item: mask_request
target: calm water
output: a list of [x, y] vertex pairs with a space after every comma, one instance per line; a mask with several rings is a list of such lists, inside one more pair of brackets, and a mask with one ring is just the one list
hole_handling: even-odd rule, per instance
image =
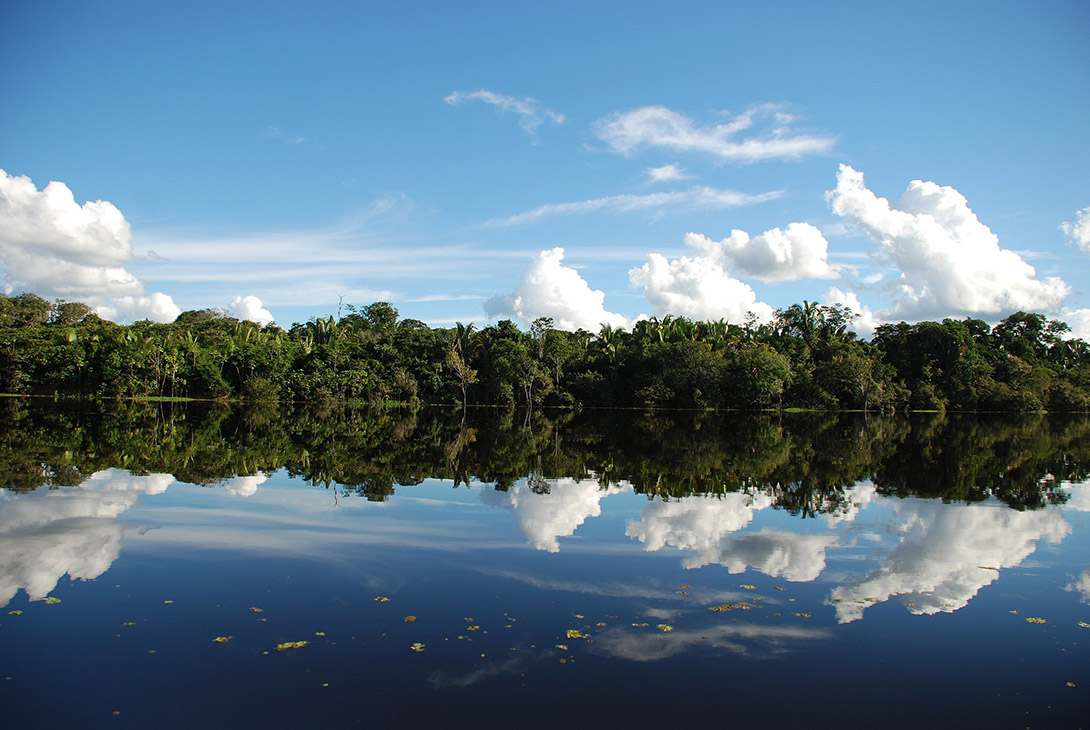
[[1090, 491], [1086, 420], [980, 421], [686, 416], [667, 422], [628, 415], [613, 420], [475, 415], [466, 424], [448, 414], [376, 421], [344, 413], [283, 416], [225, 413], [107, 415], [20, 409], [3, 435], [4, 489], [0, 496], [0, 703], [6, 727], [672, 727], [695, 723], [729, 727], [1086, 727], [1090, 718]]

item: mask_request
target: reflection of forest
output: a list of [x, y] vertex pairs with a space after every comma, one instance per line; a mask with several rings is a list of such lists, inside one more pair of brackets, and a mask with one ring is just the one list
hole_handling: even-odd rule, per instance
[[1090, 419], [1085, 416], [1007, 416], [923, 414], [911, 417], [879, 417], [850, 413], [747, 414], [702, 412], [562, 411], [533, 413], [499, 410], [431, 410], [382, 414], [335, 408], [239, 408], [195, 402], [144, 403], [116, 410], [72, 401], [51, 403], [6, 399], [0, 401], [0, 486], [21, 491], [80, 484], [93, 473], [116, 467], [138, 474], [168, 472], [180, 481], [205, 485], [282, 469], [311, 484], [384, 501], [398, 485], [414, 485], [429, 477], [464, 483], [474, 479], [505, 490], [524, 477], [532, 490], [546, 491], [554, 478], [597, 479], [603, 489], [626, 481], [639, 493], [668, 500], [695, 494], [763, 493], [780, 508], [804, 516], [850, 510], [852, 485], [869, 478], [881, 494], [975, 501], [994, 496], [1016, 509], [1036, 508], [1065, 499], [1059, 482], [1086, 480], [1090, 471]]

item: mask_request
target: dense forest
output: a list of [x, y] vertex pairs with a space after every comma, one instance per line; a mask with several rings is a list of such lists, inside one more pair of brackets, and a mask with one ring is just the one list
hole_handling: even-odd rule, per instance
[[213, 487], [230, 478], [284, 470], [309, 485], [378, 502], [429, 477], [452, 481], [455, 487], [477, 481], [505, 491], [524, 478], [534, 492], [549, 492], [551, 478], [595, 479], [602, 488], [628, 483], [638, 493], [663, 499], [742, 492], [768, 495], [779, 508], [802, 517], [851, 508], [851, 487], [868, 478], [880, 494], [973, 502], [993, 497], [1016, 509], [1034, 509], [1066, 500], [1063, 484], [1090, 478], [1090, 418], [1080, 414], [914, 414], [906, 416], [861, 413], [664, 411], [637, 414], [613, 409], [517, 410], [429, 408], [366, 412], [335, 403], [296, 405], [148, 401], [119, 405], [68, 399], [55, 403], [9, 398], [0, 400], [0, 484], [17, 491], [75, 486], [102, 469], [121, 468], [135, 474], [166, 473], [183, 482]]
[[771, 323], [696, 322], [679, 316], [639, 320], [630, 331], [604, 326], [596, 333], [559, 331], [547, 317], [535, 320], [527, 333], [508, 320], [486, 327], [432, 328], [417, 320], [401, 319], [390, 303], [380, 302], [284, 328], [236, 320], [215, 309], [185, 311], [168, 325], [142, 321], [123, 326], [97, 317], [85, 303], [46, 300], [28, 292], [14, 297], [0, 296], [0, 393], [123, 399], [160, 397], [293, 403], [430, 404], [582, 407], [903, 411], [933, 410], [1086, 411], [1090, 406], [1090, 348], [1083, 340], [1066, 338], [1067, 325], [1034, 313], [1016, 312], [993, 327], [976, 319], [882, 325], [868, 342], [850, 332], [852, 314], [845, 308], [804, 302], [779, 311]]

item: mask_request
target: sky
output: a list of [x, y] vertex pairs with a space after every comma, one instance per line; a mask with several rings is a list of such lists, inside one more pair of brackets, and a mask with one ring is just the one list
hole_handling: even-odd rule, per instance
[[0, 170], [0, 289], [90, 303], [102, 317], [171, 321], [180, 311], [209, 308], [285, 327], [381, 300], [434, 327], [551, 317], [563, 329], [627, 326], [645, 316], [768, 321], [778, 309], [806, 301], [849, 306], [864, 338], [880, 323], [974, 317], [993, 323], [1021, 309], [1064, 321], [1090, 340], [1090, 3], [1082, 2], [516, 2], [43, 2], [0, 6]]

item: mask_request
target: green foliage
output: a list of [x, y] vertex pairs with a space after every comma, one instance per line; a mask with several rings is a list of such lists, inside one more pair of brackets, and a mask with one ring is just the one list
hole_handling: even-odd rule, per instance
[[797, 407], [819, 410], [912, 411], [1086, 411], [1090, 406], [1090, 347], [1080, 339], [1066, 339], [1068, 326], [1033, 313], [1017, 312], [993, 327], [974, 319], [882, 325], [871, 343], [859, 341], [848, 329], [852, 315], [847, 309], [807, 302], [779, 311], [771, 324], [698, 321], [669, 316], [638, 321], [631, 332], [605, 325], [597, 333], [557, 331], [551, 318], [537, 318], [526, 333], [508, 319], [480, 330], [459, 323], [454, 329], [434, 329], [417, 320], [402, 320], [389, 302], [347, 307], [347, 316], [316, 318], [287, 330], [236, 320], [217, 309], [189, 310], [167, 325], [144, 321], [123, 327], [96, 317], [85, 304], [23, 295], [0, 298], [0, 390], [5, 393], [123, 399], [155, 397], [300, 403], [363, 403], [373, 407], [434, 404], [489, 405], [533, 409], [545, 406], [751, 410]]

